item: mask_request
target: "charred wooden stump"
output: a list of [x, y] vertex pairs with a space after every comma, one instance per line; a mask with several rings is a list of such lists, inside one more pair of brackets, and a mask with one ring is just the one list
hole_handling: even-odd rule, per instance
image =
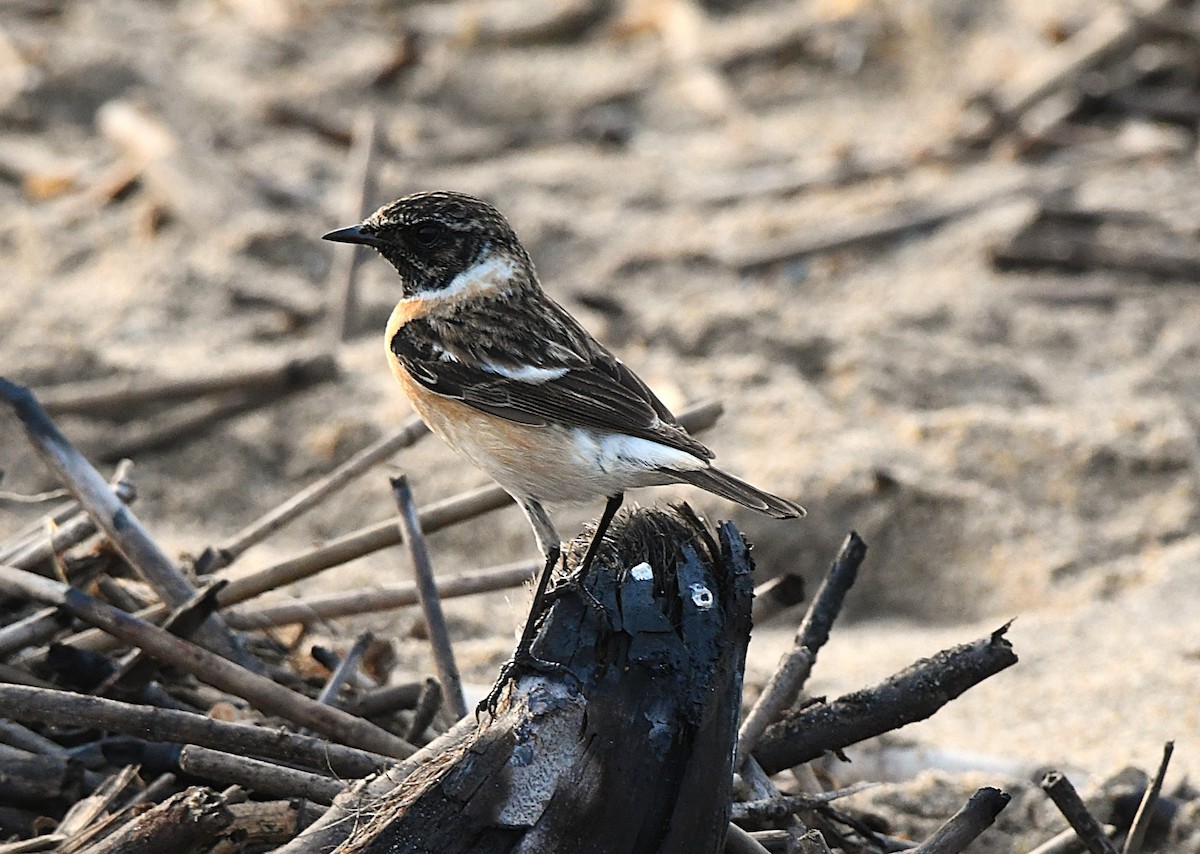
[[[638, 510], [615, 521], [587, 578], [560, 578], [553, 603], [541, 621], [534, 651], [540, 659], [561, 664], [561, 670], [519, 676], [494, 720], [486, 721], [459, 747], [414, 773], [377, 806], [373, 815], [339, 850], [349, 852], [563, 852], [618, 854], [625, 852], [716, 852], [722, 849], [729, 817], [732, 764], [744, 663], [751, 623], [752, 565], [747, 546], [732, 524], [721, 526], [717, 540], [685, 505], [671, 511]], [[568, 570], [580, 560], [586, 538], [570, 550]]]

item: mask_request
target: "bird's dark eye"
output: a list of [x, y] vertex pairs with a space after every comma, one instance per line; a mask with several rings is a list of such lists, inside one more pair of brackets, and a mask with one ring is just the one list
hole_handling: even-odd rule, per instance
[[424, 248], [431, 248], [437, 245], [443, 238], [445, 234], [445, 229], [443, 225], [435, 222], [424, 222], [416, 225], [412, 231], [415, 241]]

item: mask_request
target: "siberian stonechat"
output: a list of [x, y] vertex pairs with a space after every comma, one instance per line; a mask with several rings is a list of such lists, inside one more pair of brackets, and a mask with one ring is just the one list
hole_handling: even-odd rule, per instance
[[[560, 555], [560, 539], [542, 503], [604, 497], [608, 500], [580, 569], [585, 571], [628, 488], [685, 482], [778, 519], [804, 516], [803, 507], [757, 488], [712, 466], [713, 452], [689, 435], [647, 385], [542, 290], [531, 259], [504, 217], [488, 203], [463, 194], [440, 192], [410, 195], [381, 208], [360, 224], [323, 235], [327, 240], [371, 246], [396, 268], [402, 279], [403, 295], [387, 323], [385, 343], [391, 368], [413, 406], [432, 431], [494, 479], [515, 498], [528, 519], [547, 563], [514, 661], [531, 660], [530, 646], [549, 577]], [[512, 668], [507, 668], [495, 691], [501, 688]]]

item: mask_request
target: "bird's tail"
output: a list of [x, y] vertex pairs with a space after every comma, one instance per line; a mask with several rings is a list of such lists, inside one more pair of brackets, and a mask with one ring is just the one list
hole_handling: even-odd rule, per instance
[[804, 508], [792, 502], [761, 490], [744, 481], [713, 467], [708, 467], [692, 470], [672, 470], [671, 474], [677, 477], [682, 481], [778, 519], [803, 517], [807, 514]]

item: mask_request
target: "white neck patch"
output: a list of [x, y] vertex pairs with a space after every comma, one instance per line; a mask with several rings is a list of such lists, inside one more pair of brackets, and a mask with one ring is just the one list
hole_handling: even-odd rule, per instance
[[419, 291], [405, 299], [420, 301], [444, 301], [474, 294], [505, 292], [510, 289], [516, 268], [511, 258], [502, 253], [490, 251], [478, 261], [452, 279], [444, 288]]

